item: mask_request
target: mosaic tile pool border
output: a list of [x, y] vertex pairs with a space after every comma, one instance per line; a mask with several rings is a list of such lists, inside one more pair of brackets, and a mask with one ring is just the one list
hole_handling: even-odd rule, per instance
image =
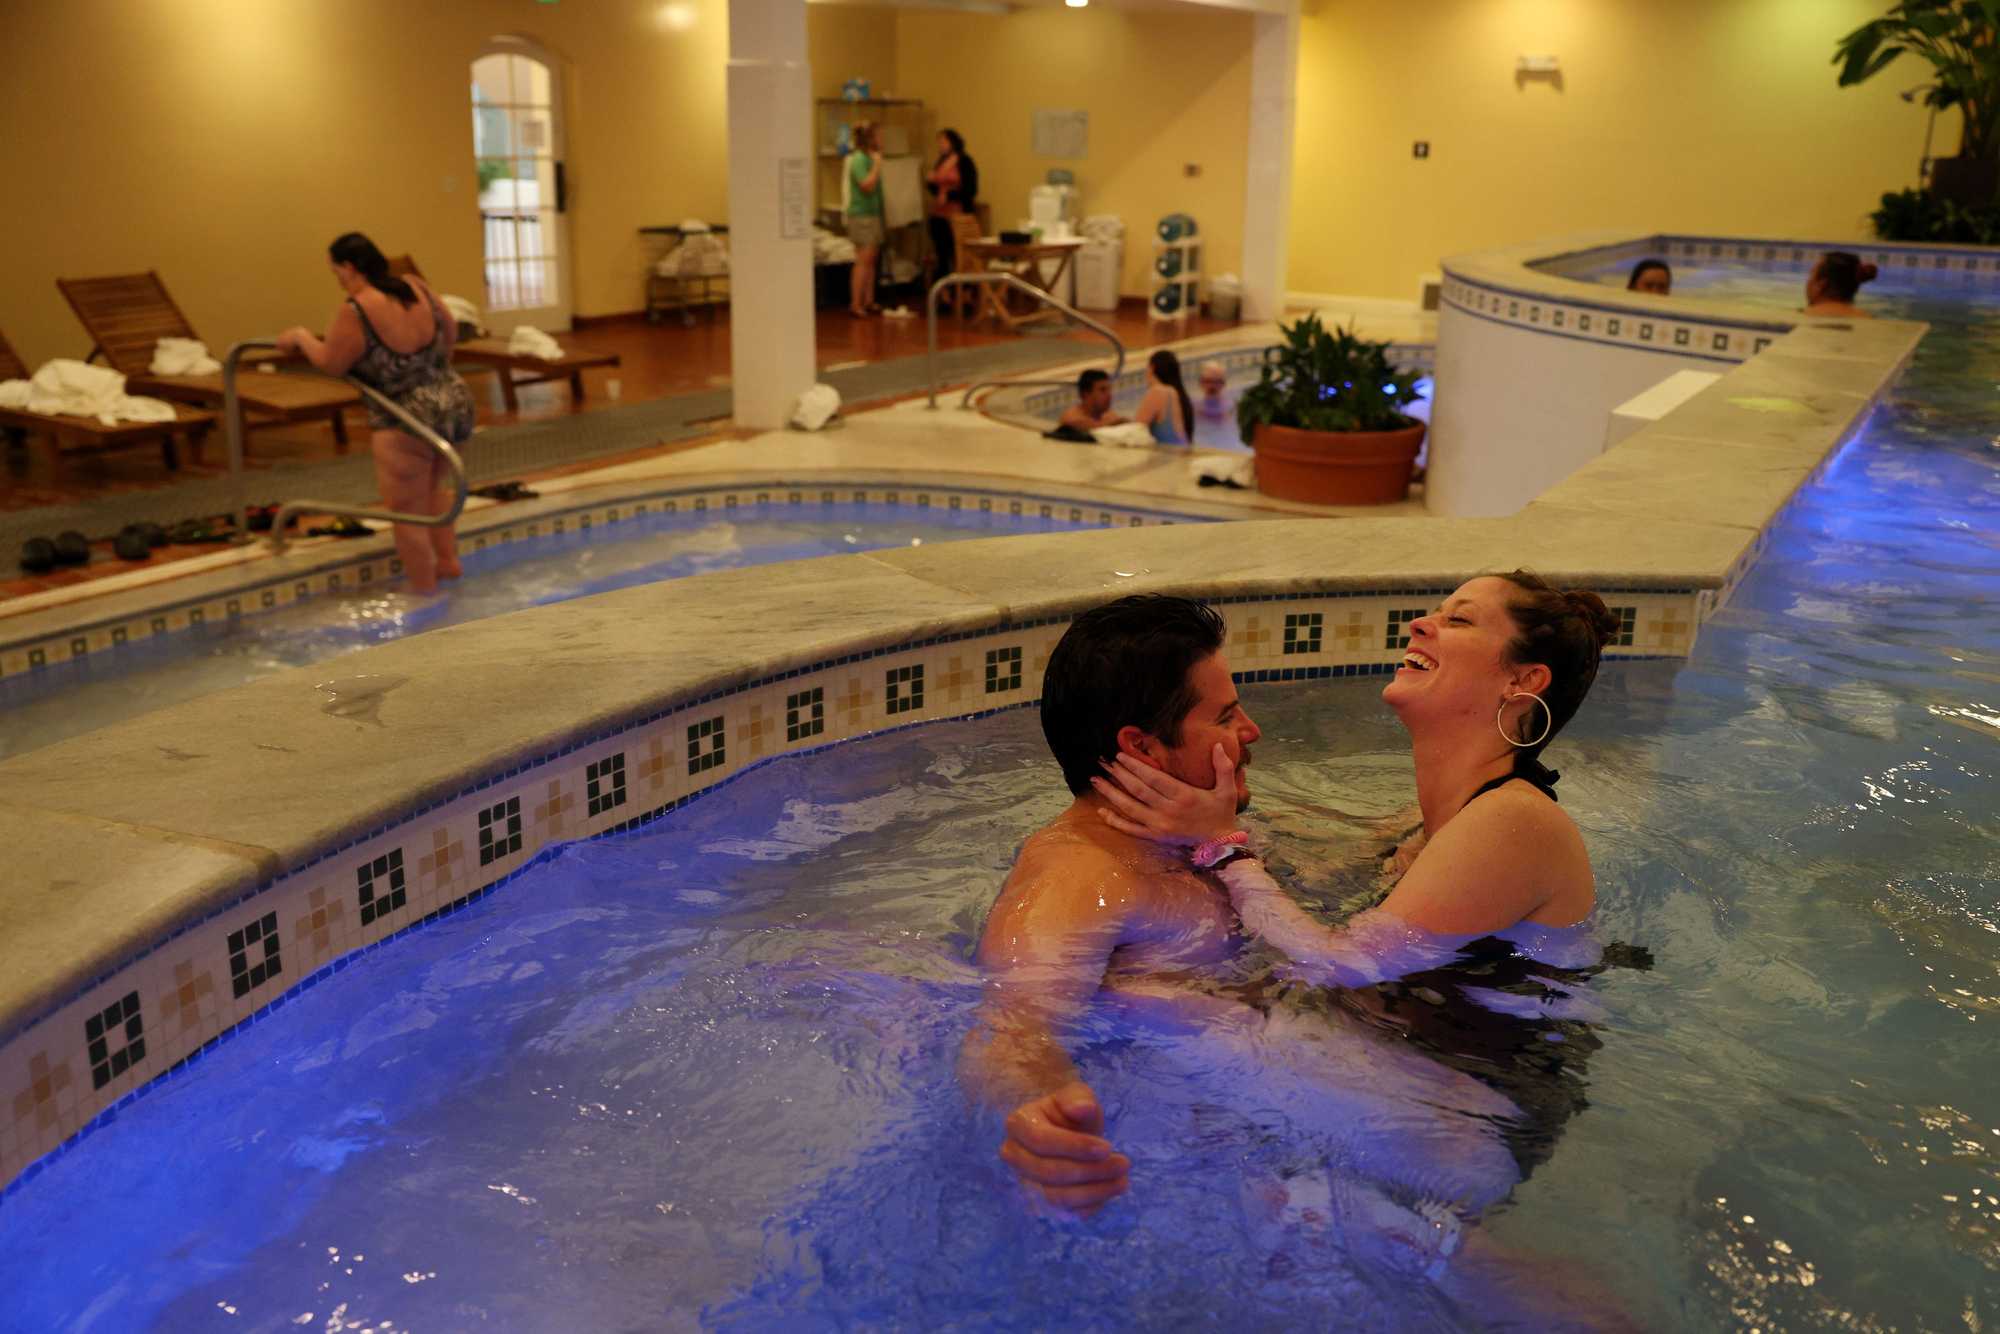
[[[911, 725], [973, 717], [1035, 702], [1050, 653], [1069, 622], [1067, 617], [1018, 622], [836, 658], [670, 706], [637, 723], [519, 764], [389, 826], [364, 833], [205, 915], [15, 1026], [0, 1047], [0, 1202], [31, 1181], [48, 1157], [66, 1151], [144, 1091], [278, 1004], [414, 927], [474, 903], [563, 843], [635, 829], [772, 760]], [[1449, 589], [1413, 588], [1213, 600], [1228, 624], [1231, 660], [1242, 682], [1300, 681], [1387, 672], [1400, 654], [1403, 627]], [[1689, 589], [1603, 589], [1630, 624], [1608, 652], [1618, 658], [1681, 657], [1691, 650], [1707, 595]]]
[[1482, 279], [1468, 278], [1445, 268], [1441, 303], [1461, 314], [1539, 334], [1725, 364], [1737, 364], [1764, 350], [1792, 327], [1788, 320], [1750, 321], [1718, 316], [1701, 317], [1691, 305], [1687, 316], [1675, 318], [1616, 304], [1617, 289], [1604, 288], [1604, 300], [1559, 298]]
[[1824, 252], [1837, 249], [1851, 252], [1877, 265], [1884, 274], [1914, 272], [2000, 279], [2000, 248], [1889, 243], [1874, 241], [1817, 241], [1786, 239], [1700, 237], [1669, 233], [1566, 253], [1528, 264], [1531, 270], [1572, 279], [1595, 273], [1614, 263], [1652, 257], [1704, 268], [1735, 268], [1806, 273]]
[[[460, 529], [461, 550], [471, 553], [528, 539], [605, 527], [661, 513], [723, 511], [761, 507], [807, 507], [840, 502], [905, 504], [921, 509], [976, 510], [1031, 517], [1055, 517], [1109, 528], [1220, 521], [1153, 507], [1049, 496], [1024, 489], [996, 489], [951, 485], [862, 483], [816, 480], [667, 486], [509, 520], [502, 509], [481, 511]], [[45, 634], [0, 641], [0, 681], [41, 670], [75, 658], [107, 652], [154, 638], [280, 609], [316, 597], [384, 584], [402, 573], [400, 560], [380, 549], [344, 557], [335, 550], [309, 570], [251, 579], [241, 586]]]

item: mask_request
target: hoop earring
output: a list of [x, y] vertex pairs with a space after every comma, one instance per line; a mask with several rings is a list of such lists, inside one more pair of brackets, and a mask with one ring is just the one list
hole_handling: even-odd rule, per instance
[[[1542, 744], [1553, 730], [1553, 718], [1551, 709], [1540, 696], [1529, 692], [1517, 692], [1505, 698], [1496, 713], [1496, 726], [1505, 741], [1517, 749], [1527, 749]], [[1545, 727], [1539, 737], [1525, 742], [1516, 740], [1506, 732], [1504, 724], [1505, 705], [1520, 697], [1529, 698], [1541, 706], [1545, 717]]]

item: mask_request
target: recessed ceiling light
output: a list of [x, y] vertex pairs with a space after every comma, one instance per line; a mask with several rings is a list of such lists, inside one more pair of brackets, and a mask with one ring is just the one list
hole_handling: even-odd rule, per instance
[[1067, 7], [1076, 8], [1082, 8], [1087, 7], [1089, 0], [1064, 0]]

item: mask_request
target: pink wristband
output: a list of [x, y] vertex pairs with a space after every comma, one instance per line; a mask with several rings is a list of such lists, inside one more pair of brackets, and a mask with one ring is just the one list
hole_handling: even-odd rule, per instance
[[1207, 869], [1233, 849], [1247, 847], [1250, 841], [1248, 833], [1240, 829], [1198, 844], [1189, 854], [1190, 863], [1198, 868]]

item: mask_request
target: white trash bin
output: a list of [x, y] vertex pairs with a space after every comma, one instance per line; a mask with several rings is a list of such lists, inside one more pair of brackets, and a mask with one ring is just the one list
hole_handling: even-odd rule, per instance
[[1118, 307], [1123, 245], [1091, 242], [1081, 246], [1075, 258], [1074, 265], [1077, 307], [1086, 310], [1114, 310]]

